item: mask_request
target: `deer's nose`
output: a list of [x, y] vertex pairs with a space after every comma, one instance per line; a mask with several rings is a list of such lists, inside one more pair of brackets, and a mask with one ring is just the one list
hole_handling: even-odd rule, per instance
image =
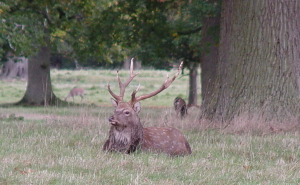
[[108, 122], [113, 122], [114, 118], [114, 116], [110, 116], [108, 120], [110, 121]]

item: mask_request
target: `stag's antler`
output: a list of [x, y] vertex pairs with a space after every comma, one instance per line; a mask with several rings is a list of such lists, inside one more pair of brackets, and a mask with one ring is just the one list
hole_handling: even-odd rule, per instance
[[111, 95], [115, 98], [117, 102], [122, 102], [123, 100], [124, 95], [125, 91], [125, 90], [128, 85], [136, 75], [140, 74], [138, 73], [134, 74], [133, 71], [133, 62], [134, 58], [131, 59], [130, 71], [130, 75], [126, 82], [124, 83], [121, 82], [118, 71], [117, 72], [117, 77], [119, 84], [120, 90], [120, 94], [119, 96], [112, 92], [110, 88], [110, 86], [108, 83], [108, 90]]
[[139, 96], [140, 97], [135, 97], [135, 96], [139, 89], [140, 85], [138, 87], [132, 94], [131, 97], [132, 95], [131, 101], [129, 102], [132, 106], [135, 103], [148, 98], [152, 97], [156, 95], [165, 89], [167, 89], [169, 87], [179, 74], [182, 68], [183, 64], [183, 62], [181, 62], [178, 69], [176, 73], [173, 77], [174, 78], [169, 79], [169, 76], [167, 76], [167, 78], [160, 88], [153, 92], [148, 94]]

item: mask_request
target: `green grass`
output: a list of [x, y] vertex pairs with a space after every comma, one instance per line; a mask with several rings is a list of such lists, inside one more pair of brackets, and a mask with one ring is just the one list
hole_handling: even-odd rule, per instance
[[[108, 136], [109, 124], [107, 120], [114, 110], [109, 103], [110, 98], [105, 87], [107, 82], [117, 85], [114, 71], [52, 71], [52, 76], [55, 92], [62, 99], [74, 85], [86, 88], [88, 92], [82, 106], [76, 107], [26, 107], [20, 107], [0, 108], [0, 184], [14, 185], [25, 184], [98, 184], [116, 184], [120, 185], [135, 184], [141, 185], [160, 184], [166, 185], [207, 184], [256, 184], [300, 184], [300, 141], [298, 132], [275, 134], [228, 134], [214, 129], [210, 129], [199, 123], [198, 116], [200, 109], [189, 109], [189, 116], [183, 120], [176, 118], [171, 105], [175, 95], [180, 94], [186, 95], [187, 79], [182, 78], [177, 81], [181, 82], [173, 86], [174, 90], [168, 89], [162, 96], [164, 100], [159, 99], [142, 102], [143, 106], [140, 115], [141, 120], [144, 126], [171, 126], [176, 127], [183, 131], [191, 145], [193, 151], [192, 155], [183, 157], [170, 157], [151, 153], [137, 152], [131, 155], [103, 152], [101, 148]], [[1, 103], [16, 101], [21, 98], [27, 82], [17, 81], [9, 82], [1, 81], [1, 88]], [[134, 89], [138, 83], [147, 88], [155, 88], [164, 80], [166, 71], [141, 71], [141, 74], [131, 88]], [[92, 102], [100, 106], [94, 107], [88, 106]], [[144, 89], [142, 93], [150, 92], [152, 90]], [[102, 98], [102, 102], [97, 101]], [[80, 98], [75, 99], [79, 102]], [[113, 87], [117, 90], [117, 86]]]
[[[86, 90], [86, 94], [84, 103], [88, 104], [92, 103], [101, 106], [110, 106], [110, 99], [111, 97], [107, 90], [107, 84], [109, 83], [113, 92], [119, 93], [119, 88], [116, 76], [116, 71], [104, 70], [71, 71], [65, 71], [53, 70], [51, 74], [52, 76], [52, 83], [54, 87], [54, 92], [58, 97], [63, 98], [68, 94], [68, 91], [74, 87], [82, 87]], [[168, 74], [171, 76], [175, 74], [175, 71], [165, 71], [145, 70], [135, 71], [141, 73], [134, 78], [126, 90], [125, 96], [125, 100], [129, 100], [132, 92], [136, 89], [139, 84], [141, 85], [138, 95], [150, 93], [160, 87], [160, 86], [165, 80]], [[143, 106], [160, 106], [164, 107], [172, 105], [173, 98], [179, 95], [187, 99], [188, 89], [188, 76], [181, 76], [180, 78], [176, 79], [170, 88], [162, 92], [156, 96], [150, 99], [144, 100], [142, 103]], [[123, 82], [126, 80], [130, 72], [122, 69], [119, 74]], [[76, 97], [76, 101], [79, 102], [81, 97]], [[201, 90], [199, 87], [199, 92]]]
[[[119, 93], [119, 88], [116, 76], [116, 71], [104, 70], [82, 70], [78, 71], [64, 70], [52, 70], [51, 73], [52, 84], [55, 95], [62, 99], [66, 97], [71, 89], [75, 87], [83, 87], [86, 91], [84, 101], [81, 103], [88, 104], [95, 104], [101, 106], [110, 106], [110, 95], [107, 90], [107, 83], [111, 84], [111, 88], [114, 92]], [[139, 84], [141, 85], [140, 89], [137, 95], [146, 94], [156, 90], [166, 79], [167, 75], [171, 76], [175, 75], [175, 71], [171, 71], [139, 70], [140, 74], [136, 76], [126, 90], [125, 99], [129, 100], [132, 92], [136, 89]], [[143, 106], [163, 106], [161, 107], [171, 106], [173, 99], [177, 96], [182, 96], [183, 98], [187, 98], [188, 92], [188, 76], [181, 76], [173, 82], [172, 86], [151, 99], [144, 100], [142, 103]], [[11, 80], [7, 81], [0, 81], [0, 103], [11, 103], [20, 100], [23, 96], [26, 89], [26, 81]], [[122, 81], [125, 81], [129, 75], [129, 71], [121, 70], [120, 75]], [[75, 102], [80, 102], [81, 98], [79, 97], [75, 97]], [[68, 101], [72, 101], [71, 97]], [[199, 93], [201, 90], [199, 87]]]

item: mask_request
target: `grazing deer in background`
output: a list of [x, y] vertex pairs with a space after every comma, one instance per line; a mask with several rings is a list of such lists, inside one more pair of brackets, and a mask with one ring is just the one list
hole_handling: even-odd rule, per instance
[[181, 114], [180, 115], [180, 117], [183, 118], [187, 115], [187, 108], [186, 103], [182, 98], [178, 97], [177, 96], [174, 100], [174, 107], [177, 115]]
[[66, 102], [68, 98], [72, 97], [74, 102], [74, 96], [79, 96], [81, 97], [81, 101], [83, 100], [84, 96], [84, 94], [85, 90], [83, 88], [77, 87], [78, 88], [74, 88], [71, 90], [70, 91], [66, 98], [65, 99]]
[[117, 95], [111, 91], [109, 83], [108, 86], [108, 90], [114, 99], [111, 99], [112, 104], [115, 108], [114, 113], [109, 119], [111, 126], [109, 133], [109, 137], [103, 146], [103, 150], [108, 151], [124, 152], [128, 154], [135, 151], [136, 149], [140, 149], [143, 151], [150, 151], [158, 153], [165, 153], [172, 156], [185, 155], [191, 154], [192, 152], [189, 144], [182, 132], [175, 128], [171, 127], [153, 127], [143, 128], [139, 118], [138, 114], [141, 109], [140, 101], [156, 95], [171, 85], [180, 72], [183, 64], [181, 63], [177, 72], [172, 79], [167, 78], [160, 88], [151, 93], [136, 97], [136, 93], [139, 91], [140, 85], [137, 88], [131, 95], [131, 99], [128, 103], [123, 100], [125, 89], [135, 76], [139, 74], [133, 74], [133, 59], [131, 59], [130, 75], [126, 82], [122, 83], [118, 74], [117, 77], [120, 89], [120, 95]]

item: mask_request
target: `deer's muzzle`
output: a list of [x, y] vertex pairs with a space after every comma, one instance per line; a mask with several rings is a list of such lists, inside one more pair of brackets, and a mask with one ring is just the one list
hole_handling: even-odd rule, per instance
[[114, 119], [114, 116], [110, 116], [108, 120], [109, 120], [110, 124], [115, 125], [117, 125], [118, 121]]

